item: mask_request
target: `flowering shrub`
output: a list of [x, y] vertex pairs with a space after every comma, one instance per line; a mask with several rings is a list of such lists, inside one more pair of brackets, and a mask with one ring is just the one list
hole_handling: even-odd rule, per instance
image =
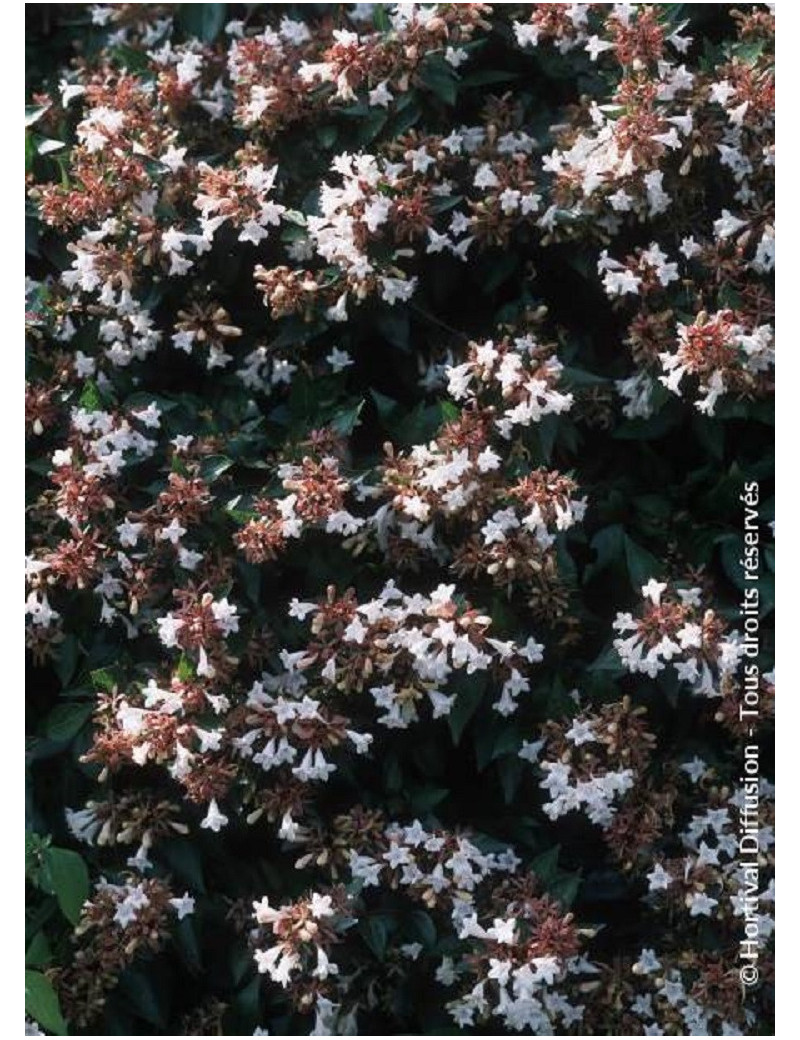
[[[774, 18], [770, 5], [404, 4], [33, 6], [34, 61], [26, 133], [28, 232], [26, 427], [29, 477], [26, 617], [29, 654], [27, 1033], [138, 1035], [359, 1034], [769, 1035], [772, 1029], [773, 829], [772, 515]], [[758, 952], [756, 979], [743, 975], [742, 940]]]

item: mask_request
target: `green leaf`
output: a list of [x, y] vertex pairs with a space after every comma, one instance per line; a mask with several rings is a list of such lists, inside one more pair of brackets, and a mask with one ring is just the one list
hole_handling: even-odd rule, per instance
[[[724, 282], [719, 289], [718, 294], [719, 306], [722, 308], [739, 309], [743, 307], [744, 303], [743, 299], [739, 291], [730, 282]], [[708, 421], [714, 421], [709, 419]]]
[[717, 539], [720, 547], [720, 558], [724, 572], [733, 584], [741, 590], [745, 587], [744, 569], [741, 562], [743, 554], [743, 539], [741, 535], [735, 534], [727, 534]]
[[595, 559], [586, 566], [584, 573], [584, 584], [611, 567], [621, 562], [625, 549], [624, 543], [625, 539], [623, 528], [621, 524], [613, 524], [598, 530], [593, 537], [590, 544], [596, 553]]
[[638, 592], [645, 583], [652, 577], [659, 577], [663, 572], [663, 564], [650, 552], [637, 544], [626, 533], [624, 541], [626, 563], [632, 586]]
[[481, 281], [481, 287], [484, 294], [490, 295], [504, 283], [518, 268], [520, 260], [517, 250], [510, 249], [502, 253], [493, 252], [486, 260], [484, 267], [485, 273]]
[[388, 119], [388, 112], [381, 108], [372, 108], [367, 113], [360, 117], [357, 124], [356, 139], [358, 144], [362, 146], [370, 144], [382, 131]]
[[409, 351], [410, 331], [410, 322], [408, 310], [398, 307], [394, 307], [380, 312], [376, 317], [376, 325], [381, 333], [391, 345], [405, 352]]
[[63, 686], [66, 687], [75, 673], [81, 651], [80, 645], [77, 638], [70, 633], [64, 638], [59, 647], [55, 663], [55, 669]]
[[146, 73], [149, 66], [148, 56], [146, 51], [126, 44], [118, 44], [113, 47], [110, 52], [113, 60], [116, 64], [131, 73]]
[[224, 455], [210, 455], [203, 459], [200, 466], [200, 474], [202, 478], [206, 483], [211, 484], [214, 482], [233, 466], [233, 460]]
[[[316, 133], [317, 139], [322, 147], [327, 149], [331, 147], [335, 144], [338, 134], [336, 126], [327, 125], [317, 128]], [[287, 217], [284, 213], [284, 219]]]
[[565, 366], [562, 370], [561, 377], [561, 382], [569, 389], [575, 388], [603, 386], [609, 383], [608, 379], [585, 370], [569, 366]]
[[428, 913], [422, 910], [415, 910], [410, 915], [408, 921], [408, 930], [412, 933], [414, 938], [423, 943], [426, 948], [431, 948], [436, 945], [437, 937], [436, 926]]
[[448, 724], [454, 745], [458, 745], [460, 741], [466, 726], [477, 710], [485, 693], [487, 681], [486, 674], [481, 672], [476, 672], [457, 681], [456, 698], [452, 708], [447, 717]]
[[167, 1007], [169, 1000], [168, 976], [161, 972], [147, 972], [137, 966], [126, 968], [120, 979], [119, 991], [130, 1005], [135, 1014], [160, 1030], [164, 1029], [168, 1016]]
[[227, 4], [222, 3], [200, 4], [191, 3], [178, 5], [177, 20], [179, 25], [187, 35], [199, 38], [202, 42], [209, 43], [214, 41], [225, 25]]
[[497, 767], [505, 804], [510, 805], [519, 786], [525, 767], [523, 760], [517, 755], [505, 755], [497, 762]]
[[461, 80], [461, 84], [464, 88], [468, 87], [487, 86], [511, 81], [519, 78], [519, 73], [500, 70], [480, 70], [464, 75]]
[[611, 677], [620, 677], [626, 674], [627, 670], [623, 664], [615, 648], [611, 644], [600, 653], [593, 663], [589, 666], [588, 670], [593, 673], [602, 673]]
[[441, 803], [449, 794], [449, 789], [430, 785], [426, 785], [410, 791], [409, 800], [411, 808], [414, 813], [425, 813], [431, 810]]
[[429, 89], [446, 104], [451, 106], [455, 104], [457, 97], [459, 79], [450, 66], [441, 55], [430, 55], [421, 66], [420, 79]]
[[178, 878], [194, 892], [202, 894], [206, 891], [201, 853], [196, 844], [178, 837], [161, 840], [156, 847], [156, 853], [159, 860], [164, 862], [174, 874]]
[[558, 858], [560, 851], [560, 845], [555, 845], [535, 858], [530, 865], [530, 870], [540, 881], [544, 887], [549, 889], [556, 877], [558, 869]]
[[45, 721], [45, 735], [52, 740], [67, 741], [75, 737], [92, 715], [94, 708], [93, 703], [81, 702], [57, 704], [48, 715]]
[[[413, 102], [410, 91], [404, 98], [401, 98], [397, 105], [397, 114], [387, 128], [387, 133], [393, 138], [400, 137], [415, 125], [421, 116], [421, 111], [418, 105]], [[405, 100], [406, 102], [405, 106], [402, 105]]]
[[383, 960], [386, 952], [389, 934], [389, 920], [385, 915], [375, 914], [370, 914], [361, 918], [358, 925], [358, 930], [369, 948], [379, 960]]
[[47, 965], [50, 961], [52, 957], [52, 953], [48, 939], [43, 931], [38, 931], [27, 947], [25, 957], [25, 963], [26, 967], [42, 967]]
[[764, 40], [757, 40], [737, 44], [733, 49], [735, 54], [744, 64], [755, 65], [762, 54], [764, 49]]
[[50, 841], [50, 837], [43, 837], [32, 830], [26, 829], [25, 836], [25, 874], [27, 879], [38, 885], [38, 881], [41, 864], [42, 856]]
[[371, 389], [370, 394], [375, 404], [379, 417], [384, 421], [388, 420], [391, 421], [400, 410], [398, 402], [379, 391]]
[[396, 754], [392, 752], [384, 757], [383, 762], [383, 771], [384, 783], [388, 792], [394, 794], [398, 793], [403, 788], [403, 773], [398, 759]]
[[30, 127], [36, 124], [51, 107], [49, 103], [42, 105], [26, 105], [25, 110], [25, 122], [24, 124], [26, 128]]
[[252, 1026], [257, 1025], [260, 1007], [261, 978], [257, 975], [246, 983], [235, 995], [233, 1005], [237, 1013]]
[[37, 142], [37, 153], [40, 155], [47, 155], [66, 147], [65, 142], [54, 139], [44, 139]]
[[109, 694], [117, 683], [116, 679], [109, 669], [102, 668], [91, 670], [90, 677], [95, 687], [101, 689]]
[[373, 4], [372, 13], [372, 18], [373, 24], [376, 30], [385, 33], [391, 31], [391, 24], [388, 13], [388, 5], [383, 3]]
[[79, 406], [88, 411], [96, 411], [101, 409], [103, 405], [102, 397], [96, 383], [89, 379], [84, 385], [79, 400]]
[[178, 678], [183, 682], [188, 682], [193, 680], [195, 676], [195, 668], [193, 663], [187, 655], [182, 653], [181, 657], [179, 660], [176, 672]]
[[565, 872], [558, 877], [546, 887], [549, 895], [558, 900], [565, 909], [569, 909], [573, 903], [579, 891], [582, 879], [580, 872], [570, 873]]
[[699, 441], [713, 458], [721, 461], [724, 457], [725, 443], [725, 428], [723, 422], [701, 415], [697, 415], [692, 418], [693, 431]]
[[49, 1031], [57, 1035], [68, 1035], [67, 1027], [62, 1015], [57, 995], [49, 979], [40, 972], [33, 970], [25, 970], [25, 1008], [28, 1015]]
[[337, 413], [330, 425], [335, 430], [343, 436], [349, 435], [359, 424], [361, 412], [364, 406], [364, 401], [363, 399], [356, 404]]
[[72, 850], [50, 847], [44, 852], [44, 865], [49, 883], [66, 918], [74, 925], [78, 922], [83, 905], [89, 894], [89, 878], [87, 869], [82, 857]]
[[681, 421], [681, 413], [680, 408], [672, 403], [672, 407], [666, 406], [647, 419], [640, 418], [628, 419], [618, 425], [613, 434], [614, 439], [623, 440], [653, 440], [661, 438], [678, 426]]
[[200, 973], [202, 966], [201, 953], [197, 938], [195, 922], [193, 916], [185, 918], [176, 924], [173, 933], [173, 939], [176, 948], [181, 955], [189, 970], [195, 974]]
[[493, 761], [502, 755], [517, 751], [521, 743], [521, 737], [517, 724], [500, 717], [496, 712], [492, 712], [492, 716], [480, 727], [475, 732], [475, 746], [478, 769], [482, 771]]
[[459, 205], [464, 199], [464, 195], [448, 195], [438, 197], [430, 204], [430, 211], [437, 215], [447, 212]]
[[544, 415], [536, 427], [536, 436], [538, 440], [542, 461], [548, 466], [551, 462], [556, 440], [559, 430], [560, 419], [554, 415]]

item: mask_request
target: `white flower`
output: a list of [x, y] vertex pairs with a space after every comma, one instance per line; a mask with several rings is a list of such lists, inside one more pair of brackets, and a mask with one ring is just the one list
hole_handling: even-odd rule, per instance
[[78, 349], [75, 353], [73, 361], [76, 373], [79, 378], [85, 378], [93, 376], [96, 370], [96, 360], [92, 357], [86, 355]]
[[659, 582], [655, 579], [651, 578], [646, 585], [642, 586], [641, 591], [643, 596], [648, 599], [657, 607], [660, 603], [662, 593], [667, 589], [667, 582]]
[[337, 373], [354, 364], [352, 357], [347, 351], [341, 350], [337, 347], [333, 347], [330, 353], [326, 356], [326, 360], [331, 366], [334, 372]]
[[345, 292], [338, 297], [336, 304], [326, 309], [325, 315], [329, 320], [339, 322], [344, 322], [348, 320], [347, 310], [346, 309], [348, 294]]
[[248, 242], [257, 246], [263, 240], [268, 237], [269, 232], [258, 222], [253, 219], [249, 219], [244, 224], [238, 238], [239, 242]]
[[580, 746], [585, 743], [594, 742], [597, 740], [593, 730], [593, 724], [589, 721], [582, 721], [575, 719], [570, 729], [563, 734], [576, 746]]
[[711, 917], [713, 908], [718, 905], [718, 900], [714, 899], [703, 892], [697, 892], [687, 896], [687, 904], [690, 908], [690, 917], [703, 916]]
[[491, 188], [499, 185], [499, 180], [488, 163], [482, 163], [477, 170], [473, 182], [474, 186], [478, 188]]
[[73, 452], [71, 447], [55, 450], [52, 457], [52, 463], [55, 468], [71, 465]]
[[184, 157], [187, 151], [187, 147], [177, 148], [173, 145], [170, 145], [166, 152], [162, 154], [159, 161], [173, 173], [177, 172], [177, 170], [185, 166]]
[[180, 546], [178, 549], [178, 557], [180, 566], [187, 570], [191, 571], [195, 570], [197, 566], [203, 558], [203, 554]]
[[463, 48], [459, 47], [447, 46], [444, 57], [446, 62], [456, 69], [464, 62], [468, 59], [468, 52]]
[[415, 277], [407, 280], [398, 278], [380, 277], [381, 289], [381, 298], [391, 306], [398, 302], [405, 302], [410, 299], [414, 292], [416, 287], [417, 281]]
[[178, 916], [178, 920], [182, 920], [187, 916], [195, 912], [195, 900], [187, 892], [181, 897], [171, 898], [170, 903]]
[[702, 248], [695, 240], [693, 236], [683, 237], [679, 251], [684, 255], [687, 260], [691, 259], [702, 252]]
[[174, 348], [184, 351], [186, 354], [191, 354], [196, 334], [193, 330], [182, 331], [176, 333], [171, 337]]
[[203, 59], [202, 55], [191, 52], [185, 52], [182, 57], [175, 67], [178, 79], [178, 83], [182, 85], [187, 85], [192, 83], [200, 77], [203, 64]]
[[239, 619], [237, 615], [238, 608], [234, 605], [229, 603], [226, 597], [221, 600], [211, 604], [211, 609], [218, 626], [225, 637], [239, 631]]
[[223, 814], [220, 810], [215, 799], [212, 799], [205, 817], [201, 822], [200, 826], [205, 829], [209, 829], [216, 833], [229, 822], [228, 817]]
[[507, 920], [499, 918], [495, 918], [492, 927], [486, 930], [486, 935], [501, 944], [513, 945], [516, 940], [516, 918], [511, 918]]
[[146, 427], [156, 429], [160, 428], [160, 422], [161, 412], [155, 402], [151, 402], [145, 409], [132, 412], [132, 415], [146, 426]]
[[698, 783], [704, 776], [708, 768], [707, 764], [696, 755], [690, 762], [682, 764], [680, 768], [689, 776], [694, 783]]
[[328, 895], [320, 895], [317, 893], [312, 893], [310, 908], [313, 916], [318, 919], [333, 916], [335, 912], [332, 905], [332, 898]]
[[513, 22], [513, 29], [517, 42], [520, 47], [533, 46], [539, 45], [538, 44], [540, 30], [538, 26], [519, 22]]
[[64, 78], [59, 83], [59, 91], [61, 95], [61, 100], [62, 106], [66, 108], [71, 102], [71, 101], [85, 93], [85, 87], [79, 84], [74, 84], [68, 83]]
[[591, 62], [595, 62], [600, 54], [609, 49], [613, 49], [614, 45], [612, 42], [600, 40], [597, 35], [592, 35], [588, 40], [584, 49], [589, 53]]
[[167, 527], [161, 529], [158, 534], [159, 540], [165, 541], [169, 541], [173, 546], [177, 545], [181, 537], [186, 533], [186, 529], [180, 525], [178, 520], [174, 518]]
[[747, 222], [736, 217], [727, 209], [723, 209], [720, 218], [714, 222], [714, 232], [717, 239], [726, 239], [730, 237], [742, 228], [745, 227]]
[[285, 15], [281, 20], [279, 27], [280, 36], [288, 42], [296, 46], [300, 45], [306, 42], [310, 39], [311, 35], [309, 28], [304, 22], [291, 19]]
[[435, 164], [435, 160], [428, 152], [426, 147], [423, 145], [418, 148], [407, 151], [404, 157], [406, 161], [411, 163], [412, 172], [426, 174], [428, 167]]
[[393, 99], [393, 96], [389, 90], [386, 81], [382, 81], [375, 89], [369, 91], [368, 95], [369, 105], [374, 107], [377, 106], [387, 108]]
[[649, 891], [666, 890], [674, 879], [663, 867], [661, 864], [657, 863], [654, 868], [647, 876], [649, 883]]
[[647, 948], [643, 948], [639, 958], [633, 966], [632, 970], [637, 974], [648, 974], [657, 971], [661, 968], [661, 964], [658, 960], [653, 949]]
[[538, 761], [539, 755], [545, 744], [544, 740], [536, 741], [524, 741], [518, 753], [519, 757], [524, 759], [530, 763], [534, 764]]
[[355, 616], [344, 630], [343, 637], [346, 641], [361, 644], [366, 636], [367, 630], [361, 621], [359, 617]]
[[177, 646], [177, 634], [186, 623], [181, 619], [175, 618], [170, 611], [164, 618], [159, 618], [157, 622], [159, 634], [159, 638], [165, 647], [170, 648]]
[[727, 79], [712, 84], [709, 91], [709, 98], [711, 102], [726, 106], [729, 99], [736, 93], [736, 89], [731, 85]]

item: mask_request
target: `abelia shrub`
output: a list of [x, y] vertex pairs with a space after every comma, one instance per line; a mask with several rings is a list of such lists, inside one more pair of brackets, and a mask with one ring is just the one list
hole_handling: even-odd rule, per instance
[[[30, 10], [29, 107], [26, 114], [28, 535], [25, 614], [29, 669], [26, 1033], [93, 1035], [767, 1035], [772, 1029], [774, 900], [772, 398], [774, 386], [774, 15], [771, 4], [43, 4]], [[745, 979], [739, 943], [755, 942], [757, 973]]]

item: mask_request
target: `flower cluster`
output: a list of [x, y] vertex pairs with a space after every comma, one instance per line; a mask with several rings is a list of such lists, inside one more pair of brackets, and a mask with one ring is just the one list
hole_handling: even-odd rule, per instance
[[[360, 3], [345, 5], [142, 4], [34, 5], [26, 132], [26, 643], [28, 650], [26, 1035], [332, 1035], [769, 1033], [772, 1028], [774, 793], [769, 742], [774, 731], [772, 417], [774, 378], [774, 16], [772, 5]], [[761, 981], [742, 998], [735, 963], [742, 935], [756, 945]]]
[[471, 950], [465, 957], [445, 960], [436, 975], [447, 986], [468, 986], [463, 994], [448, 1004], [449, 1013], [461, 1028], [496, 1019], [508, 1030], [545, 1035], [557, 1027], [568, 1029], [582, 1021], [584, 1007], [558, 992], [559, 987], [568, 988], [570, 978], [584, 980], [596, 970], [585, 958], [578, 956], [579, 936], [571, 915], [564, 915], [559, 906], [538, 893], [530, 878], [510, 880], [497, 888], [490, 911], [491, 925], [474, 913], [462, 920], [460, 938], [470, 940]]
[[633, 709], [627, 698], [620, 703], [604, 706], [597, 715], [580, 714], [571, 719], [569, 725], [553, 722], [545, 723], [542, 741], [525, 743], [519, 755], [530, 762], [537, 762], [543, 775], [540, 785], [550, 798], [543, 806], [544, 812], [553, 820], [573, 811], [584, 812], [592, 823], [608, 828], [614, 818], [618, 802], [641, 781], [641, 773], [647, 765], [655, 738], [648, 732], [642, 719], [643, 708]]
[[698, 695], [708, 697], [722, 696], [725, 683], [735, 672], [743, 651], [738, 632], [730, 631], [724, 620], [712, 609], [704, 608], [701, 588], [672, 588], [666, 583], [652, 578], [642, 587], [643, 605], [641, 616], [635, 618], [629, 613], [618, 613], [613, 626], [620, 635], [614, 641], [614, 647], [628, 671], [654, 677], [671, 665], [680, 683], [685, 683]]
[[157, 951], [168, 938], [171, 921], [180, 920], [194, 911], [194, 901], [191, 896], [174, 897], [167, 885], [155, 878], [148, 879], [132, 876], [120, 884], [100, 880], [83, 908], [74, 938], [76, 948], [71, 964], [58, 975], [59, 992], [68, 1015], [84, 1028], [104, 1005], [107, 993], [115, 987], [123, 971], [142, 954]]
[[421, 593], [406, 595], [391, 580], [374, 599], [359, 604], [352, 592], [339, 597], [332, 587], [321, 604], [293, 602], [291, 610], [298, 617], [310, 616], [311, 641], [306, 650], [296, 653], [291, 664], [297, 671], [300, 689], [311, 683], [325, 695], [344, 694], [351, 698], [354, 693], [366, 690], [380, 713], [376, 722], [390, 728], [405, 728], [420, 717], [419, 708], [427, 700], [434, 718], [450, 714], [459, 694], [455, 673], [489, 672], [501, 690], [493, 708], [504, 716], [516, 712], [520, 695], [531, 688], [526, 674], [532, 664], [542, 660], [543, 647], [531, 636], [523, 646], [488, 635], [492, 619], [456, 598], [454, 585], [440, 585], [427, 596]]

